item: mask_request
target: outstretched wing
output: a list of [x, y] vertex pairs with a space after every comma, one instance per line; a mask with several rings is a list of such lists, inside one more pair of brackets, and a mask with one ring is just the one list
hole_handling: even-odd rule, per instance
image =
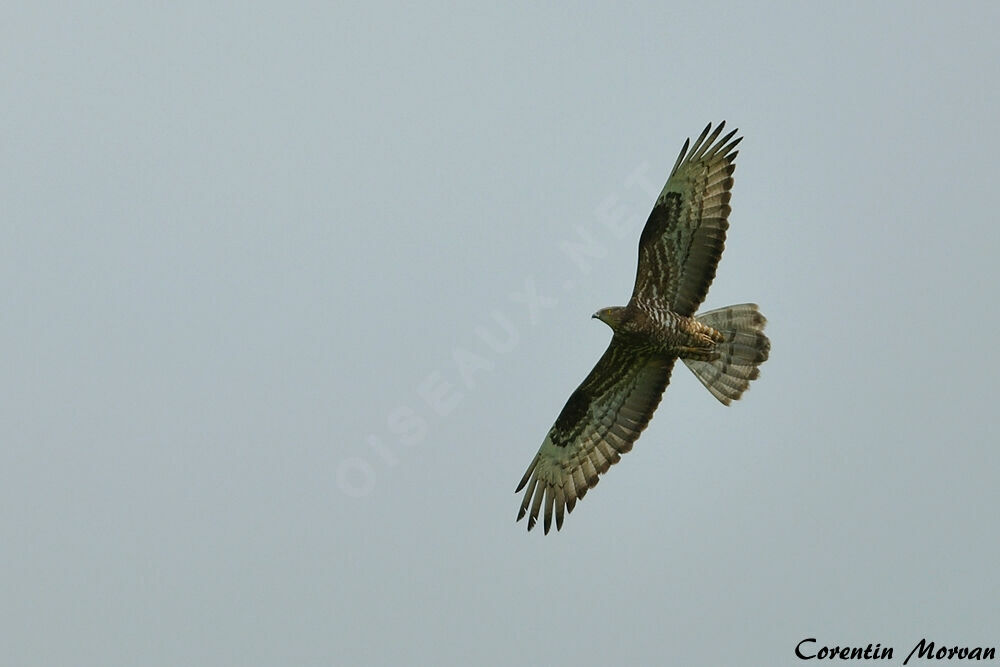
[[648, 423], [668, 383], [675, 358], [631, 345], [616, 334], [608, 348], [589, 375], [570, 397], [515, 491], [526, 489], [518, 516], [519, 521], [530, 511], [528, 530], [534, 526], [544, 502], [544, 532], [549, 533], [554, 509], [557, 529], [561, 528], [565, 511], [572, 511], [575, 505], [621, 455], [629, 451]]
[[739, 151], [734, 150], [741, 138], [730, 141], [735, 134], [735, 130], [717, 140], [726, 123], [722, 122], [710, 135], [711, 123], [707, 126], [689, 152], [686, 141], [664, 188], [656, 202], [640, 237], [638, 266], [633, 298], [665, 301], [675, 313], [692, 316], [705, 297], [714, 277], [725, 243], [735, 159]]

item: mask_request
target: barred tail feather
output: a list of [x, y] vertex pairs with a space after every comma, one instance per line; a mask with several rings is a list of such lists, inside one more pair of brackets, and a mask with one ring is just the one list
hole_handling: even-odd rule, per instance
[[705, 312], [696, 316], [696, 320], [721, 332], [724, 340], [716, 345], [717, 358], [710, 361], [682, 359], [702, 383], [718, 400], [727, 405], [740, 398], [751, 382], [759, 376], [759, 365], [768, 359], [771, 342], [763, 332], [767, 319], [760, 313], [756, 304], [740, 304]]

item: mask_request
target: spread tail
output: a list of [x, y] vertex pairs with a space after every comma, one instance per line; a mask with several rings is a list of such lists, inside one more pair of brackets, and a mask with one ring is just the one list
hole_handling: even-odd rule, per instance
[[763, 332], [767, 319], [759, 312], [756, 304], [739, 304], [701, 313], [694, 319], [721, 332], [724, 339], [717, 344], [715, 350], [719, 355], [713, 360], [709, 361], [682, 358], [684, 362], [711, 393], [724, 404], [729, 405], [731, 401], [739, 399], [751, 381], [759, 377], [759, 365], [768, 359], [771, 342]]

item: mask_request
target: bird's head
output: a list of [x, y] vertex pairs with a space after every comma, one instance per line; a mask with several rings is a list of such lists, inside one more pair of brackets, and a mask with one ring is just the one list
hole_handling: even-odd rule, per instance
[[622, 318], [622, 311], [625, 309], [621, 307], [607, 307], [599, 310], [592, 315], [592, 317], [601, 320], [614, 330], [617, 330]]

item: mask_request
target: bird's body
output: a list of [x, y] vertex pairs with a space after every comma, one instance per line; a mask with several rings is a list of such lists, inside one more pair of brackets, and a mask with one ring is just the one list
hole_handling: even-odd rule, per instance
[[623, 307], [604, 309], [594, 316], [607, 311], [615, 312], [615, 316], [603, 319], [615, 332], [625, 337], [632, 345], [648, 347], [653, 351], [677, 357], [710, 360], [714, 354], [715, 345], [723, 339], [721, 333], [711, 327], [699, 322], [694, 318], [680, 315], [670, 310], [667, 304], [638, 299]]
[[724, 245], [738, 138], [730, 142], [735, 131], [716, 141], [724, 126], [722, 122], [711, 135], [709, 124], [689, 152], [686, 142], [640, 236], [638, 268], [633, 296], [625, 306], [603, 308], [593, 315], [610, 326], [615, 333], [608, 349], [582, 384], [572, 393], [516, 490], [526, 489], [517, 520], [529, 515], [528, 530], [534, 526], [544, 503], [545, 533], [549, 531], [554, 513], [557, 528], [561, 528], [564, 517], [620, 456], [629, 450], [648, 423], [666, 388], [676, 359], [681, 359], [718, 400], [727, 405], [740, 397], [759, 372], [759, 365], [769, 357], [770, 343], [763, 331], [766, 321], [754, 304], [743, 304], [695, 314], [713, 280]]

